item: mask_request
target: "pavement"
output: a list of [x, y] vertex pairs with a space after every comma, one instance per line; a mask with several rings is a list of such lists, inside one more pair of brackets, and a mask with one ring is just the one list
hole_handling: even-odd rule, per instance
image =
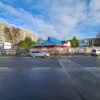
[[100, 100], [100, 57], [82, 56], [64, 56], [60, 57], [42, 58], [34, 58], [34, 59], [30, 57], [0, 57], [0, 100]]

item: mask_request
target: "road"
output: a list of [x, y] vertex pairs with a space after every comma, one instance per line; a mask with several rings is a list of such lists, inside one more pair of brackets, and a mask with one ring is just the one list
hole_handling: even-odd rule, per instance
[[36, 58], [32, 59], [31, 57], [0, 57], [0, 100], [100, 100], [100, 57], [82, 56], [63, 56], [65, 57], [47, 58]]

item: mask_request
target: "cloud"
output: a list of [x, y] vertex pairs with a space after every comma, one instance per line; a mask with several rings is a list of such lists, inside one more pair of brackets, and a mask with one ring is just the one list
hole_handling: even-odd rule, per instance
[[30, 30], [37, 31], [35, 32], [39, 34], [39, 32], [41, 36], [42, 35], [44, 34], [45, 37], [45, 34], [52, 33], [56, 33], [52, 26], [51, 25], [46, 23], [45, 21], [38, 18], [33, 17], [31, 13], [28, 12], [21, 8], [16, 9], [8, 5], [4, 4], [1, 2], [0, 1], [0, 6], [3, 10], [3, 13], [0, 14], [0, 16], [2, 16], [6, 18], [7, 18], [8, 23], [10, 20], [11, 25], [12, 24], [16, 23], [16, 27], [17, 26], [30, 29]]
[[[38, 0], [22, 0], [21, 3], [23, 3], [29, 7], [29, 9], [28, 9], [24, 6], [20, 6], [16, 8], [14, 7], [14, 3], [11, 3], [7, 4], [0, 1], [0, 20], [3, 19], [4, 19], [4, 21], [8, 22], [8, 23], [16, 25], [18, 27], [26, 28], [32, 31], [40, 36], [44, 37], [44, 38], [48, 36], [54, 36], [59, 38], [68, 37], [74, 37], [72, 36], [83, 37], [93, 35], [95, 35], [95, 33], [98, 29], [94, 27], [99, 26], [100, 26], [100, 5], [99, 7], [100, 1], [96, 0], [89, 0], [87, 3], [87, 0], [42, 0], [44, 1]], [[14, 0], [14, 2], [19, 2], [15, 0]], [[91, 29], [94, 28], [94, 30]], [[7, 0], [2, 0], [5, 1]], [[87, 30], [89, 29], [90, 31]], [[11, 2], [10, 0], [9, 2]]]
[[88, 21], [90, 21], [95, 25], [96, 24], [100, 24], [100, 4], [99, 6], [100, 2], [99, 0], [91, 0], [89, 7], [90, 13], [89, 11], [89, 16], [90, 20]]

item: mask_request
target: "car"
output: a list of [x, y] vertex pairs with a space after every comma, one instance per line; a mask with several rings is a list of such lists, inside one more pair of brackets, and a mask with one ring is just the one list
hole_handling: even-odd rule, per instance
[[43, 58], [51, 56], [50, 55], [50, 54], [46, 52], [38, 51], [34, 51], [30, 52], [30, 53], [33, 58], [38, 57], [43, 57]]
[[91, 55], [94, 56], [100, 56], [100, 49], [94, 49], [91, 51]]

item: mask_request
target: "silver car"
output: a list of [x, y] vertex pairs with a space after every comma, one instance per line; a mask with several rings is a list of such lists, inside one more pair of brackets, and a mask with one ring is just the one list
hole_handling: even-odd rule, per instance
[[45, 52], [39, 51], [34, 51], [30, 52], [30, 53], [33, 58], [38, 57], [45, 57], [43, 58], [48, 57], [50, 56], [50, 54]]

